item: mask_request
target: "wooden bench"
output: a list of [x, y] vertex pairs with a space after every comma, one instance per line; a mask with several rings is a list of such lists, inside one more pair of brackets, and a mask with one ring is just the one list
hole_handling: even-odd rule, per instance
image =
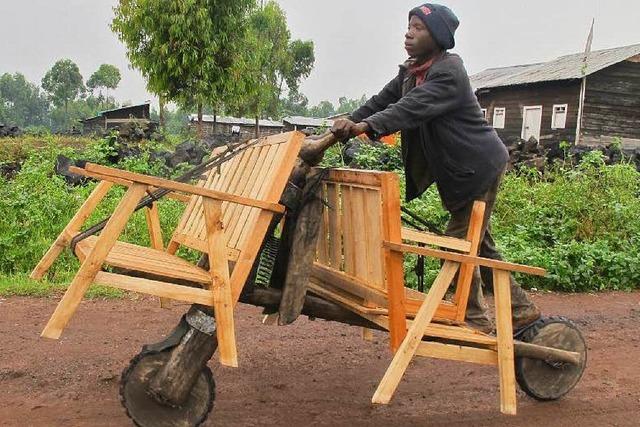
[[[477, 257], [484, 211], [484, 202], [476, 202], [473, 207], [466, 239], [459, 239], [403, 228], [401, 224], [399, 183], [397, 175], [387, 172], [332, 169], [323, 183], [322, 194], [326, 201], [309, 290], [317, 295], [337, 303], [390, 331], [390, 344], [395, 356], [372, 399], [373, 403], [388, 403], [413, 356], [423, 356], [498, 366], [500, 381], [500, 400], [502, 412], [512, 414], [516, 412], [516, 400], [509, 275], [510, 270], [544, 276], [544, 269]], [[479, 265], [494, 268], [497, 336], [487, 335], [465, 326], [464, 319], [474, 267]], [[443, 259], [442, 268], [427, 294], [404, 287], [403, 256], [404, 252]], [[445, 294], [457, 275], [456, 291], [451, 301], [445, 300]]]
[[[194, 185], [186, 184], [119, 170], [89, 163], [83, 168], [70, 167], [73, 172], [101, 181], [32, 272], [32, 278], [41, 279], [57, 257], [79, 232], [83, 224], [115, 183], [129, 187], [100, 234], [78, 241], [74, 251], [82, 263], [80, 267], [41, 335], [52, 339], [59, 337], [91, 284], [99, 284], [176, 300], [206, 305], [214, 307], [221, 364], [237, 367], [237, 358], [233, 317], [233, 308], [249, 275], [273, 215], [284, 212], [284, 207], [278, 203], [294, 165], [304, 137], [301, 132], [291, 132], [247, 142], [245, 149], [218, 168], [211, 169]], [[152, 248], [117, 241], [137, 204], [150, 188], [161, 188], [189, 195], [187, 206], [165, 251], [163, 244], [157, 204], [153, 203], [146, 212]], [[175, 255], [180, 245], [208, 254], [210, 269], [206, 270]], [[104, 266], [118, 267], [132, 273], [120, 274], [103, 271]], [[172, 283], [173, 279], [198, 283], [201, 288]], [[153, 275], [154, 279], [138, 277], [137, 272]], [[213, 155], [222, 153], [227, 147], [215, 149]]]

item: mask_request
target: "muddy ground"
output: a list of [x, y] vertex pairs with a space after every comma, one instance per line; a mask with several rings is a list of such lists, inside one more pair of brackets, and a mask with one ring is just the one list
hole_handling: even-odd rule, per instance
[[[422, 359], [412, 363], [390, 406], [372, 406], [370, 399], [390, 360], [385, 334], [374, 332], [374, 342], [362, 341], [360, 329], [339, 324], [303, 319], [288, 327], [266, 326], [260, 323], [260, 309], [242, 305], [236, 312], [240, 360], [240, 369], [223, 368], [212, 361], [218, 396], [207, 426], [307, 425], [356, 426], [420, 425], [529, 426], [640, 426], [640, 292], [577, 295], [540, 294], [533, 296], [546, 313], [563, 314], [576, 321], [588, 341], [589, 359], [587, 370], [581, 382], [567, 397], [555, 402], [539, 403], [518, 390], [518, 416], [512, 417], [499, 414], [496, 368], [434, 360]], [[187, 306], [175, 305], [170, 309], [160, 309], [156, 300], [149, 298], [102, 301], [85, 301], [59, 341], [40, 339], [39, 334], [56, 303], [57, 299], [7, 298], [0, 301], [0, 426], [131, 426], [118, 399], [118, 381], [122, 370], [143, 344], [157, 341], [176, 324]]]

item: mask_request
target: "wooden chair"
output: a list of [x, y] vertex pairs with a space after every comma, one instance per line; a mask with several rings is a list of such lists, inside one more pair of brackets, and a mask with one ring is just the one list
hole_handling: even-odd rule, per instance
[[[273, 215], [284, 212], [284, 207], [278, 203], [295, 162], [304, 137], [301, 132], [290, 132], [247, 143], [247, 148], [217, 168], [210, 170], [195, 186], [87, 163], [84, 168], [73, 168], [72, 172], [99, 179], [98, 185], [32, 272], [32, 278], [40, 279], [80, 229], [86, 220], [114, 184], [128, 186], [127, 191], [99, 236], [93, 236], [76, 243], [75, 252], [81, 262], [81, 266], [41, 335], [53, 339], [59, 337], [91, 284], [99, 284], [176, 300], [212, 306], [215, 313], [221, 364], [237, 366], [233, 312], [233, 308], [249, 275]], [[153, 248], [149, 248], [117, 240], [139, 201], [150, 188], [162, 188], [189, 195], [188, 204], [166, 250], [163, 249], [158, 210], [155, 202], [147, 211], [147, 220]], [[208, 271], [174, 255], [181, 245], [208, 254], [210, 267]], [[118, 267], [133, 274], [117, 274], [101, 270], [105, 266]], [[204, 288], [193, 287], [171, 283], [173, 279], [198, 283]], [[135, 276], [136, 271], [158, 278], [158, 281]], [[225, 151], [223, 147], [214, 151], [214, 155]]]
[[[395, 351], [393, 360], [372, 399], [373, 403], [388, 403], [413, 356], [423, 356], [498, 366], [500, 380], [501, 412], [514, 414], [516, 410], [515, 396], [514, 347], [512, 335], [509, 270], [539, 275], [546, 274], [543, 269], [477, 257], [484, 211], [484, 202], [474, 203], [466, 240], [403, 228], [401, 224], [398, 175], [384, 172], [349, 170], [331, 170], [323, 185], [323, 194], [328, 206], [324, 210], [317, 250], [317, 260], [314, 264], [309, 288], [311, 292], [338, 303], [389, 331], [391, 348]], [[478, 265], [493, 267], [497, 336], [491, 336], [466, 327], [464, 321], [473, 270]], [[440, 272], [426, 295], [404, 287], [403, 253], [411, 253], [439, 258], [445, 261]], [[456, 293], [451, 302], [443, 299], [457, 272]], [[409, 245], [402, 241], [409, 241], [432, 247]]]

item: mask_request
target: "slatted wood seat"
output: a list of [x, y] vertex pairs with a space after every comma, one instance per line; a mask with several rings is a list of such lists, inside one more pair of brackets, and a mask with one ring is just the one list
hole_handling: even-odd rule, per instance
[[[58, 338], [78, 306], [87, 288], [93, 283], [189, 302], [213, 306], [216, 319], [218, 344], [221, 364], [237, 366], [233, 312], [233, 308], [249, 275], [273, 215], [285, 211], [278, 202], [293, 168], [304, 137], [301, 132], [289, 132], [244, 143], [243, 150], [217, 168], [209, 170], [195, 186], [92, 164], [80, 168], [70, 167], [71, 172], [102, 180], [34, 269], [31, 277], [41, 279], [57, 257], [78, 233], [84, 222], [115, 183], [129, 187], [100, 235], [81, 240], [75, 247], [81, 266], [41, 335], [50, 338]], [[190, 195], [186, 208], [165, 251], [163, 245], [157, 204], [153, 203], [146, 212], [152, 248], [117, 241], [136, 205], [151, 188], [161, 188]], [[191, 264], [175, 255], [181, 245], [207, 254], [210, 266], [208, 271]], [[100, 270], [106, 265], [118, 267], [126, 271], [148, 273], [166, 279], [152, 280], [133, 274], [115, 274]], [[181, 279], [202, 284], [203, 289], [172, 283], [170, 279]], [[221, 154], [227, 147], [215, 149], [213, 155]]]
[[[327, 202], [324, 209], [317, 249], [317, 258], [312, 270], [309, 288], [311, 292], [341, 305], [389, 331], [391, 348], [396, 353], [371, 401], [375, 403], [388, 403], [413, 357], [422, 356], [498, 366], [500, 381], [500, 401], [502, 413], [516, 414], [513, 338], [512, 334], [509, 271], [540, 275], [546, 274], [543, 269], [477, 257], [484, 211], [484, 202], [474, 202], [466, 239], [458, 239], [401, 227], [399, 183], [394, 173], [332, 169], [323, 183], [323, 197]], [[479, 265], [494, 268], [497, 336], [481, 333], [465, 326], [464, 321], [473, 271]], [[426, 294], [404, 287], [403, 253], [435, 257], [444, 261], [440, 272]], [[456, 292], [451, 301], [445, 300], [445, 293], [457, 275]]]
[[[134, 264], [137, 271], [139, 271], [159, 276], [175, 278], [210, 285], [212, 280], [209, 272], [179, 257], [170, 254], [162, 250], [155, 249], [118, 241], [104, 260], [104, 264], [112, 267], [129, 268]], [[76, 245], [75, 252], [82, 263], [94, 248], [98, 239], [95, 235], [81, 241]]]

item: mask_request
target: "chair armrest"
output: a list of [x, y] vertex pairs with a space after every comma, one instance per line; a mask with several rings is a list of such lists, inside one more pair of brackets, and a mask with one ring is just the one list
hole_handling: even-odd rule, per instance
[[470, 252], [472, 243], [467, 240], [457, 238], [448, 236], [443, 236], [428, 232], [416, 230], [404, 227], [401, 230], [402, 239], [425, 244], [437, 246], [463, 252]]
[[68, 168], [72, 173], [114, 182], [125, 185], [135, 182], [169, 190], [182, 192], [218, 200], [262, 209], [278, 213], [283, 213], [286, 208], [278, 203], [268, 202], [199, 187], [193, 185], [141, 174], [103, 166], [91, 163], [86, 163], [84, 168], [74, 167]]
[[488, 267], [500, 270], [507, 271], [517, 272], [540, 276], [546, 275], [546, 270], [542, 268], [529, 266], [486, 258], [456, 253], [435, 249], [384, 241], [383, 246], [393, 251], [413, 253], [418, 255], [422, 255], [460, 263], [470, 264]]

